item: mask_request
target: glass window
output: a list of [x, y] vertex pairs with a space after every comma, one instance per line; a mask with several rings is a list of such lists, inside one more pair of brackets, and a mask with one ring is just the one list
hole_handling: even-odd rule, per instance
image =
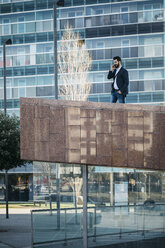
[[152, 12], [148, 11], [146, 12], [144, 12], [144, 22], [151, 22], [153, 18], [152, 17]]
[[26, 86], [36, 85], [36, 81], [35, 77], [26, 77]]
[[48, 74], [48, 67], [44, 66], [41, 66], [37, 68], [37, 74]]
[[48, 87], [36, 87], [36, 95], [39, 96], [53, 96], [54, 94], [54, 87], [50, 86], [46, 86]]
[[36, 32], [44, 31], [43, 30], [43, 22], [36, 22]]
[[12, 31], [10, 32], [13, 34], [14, 34], [18, 33], [17, 24], [11, 24]]
[[24, 11], [27, 11], [34, 10], [34, 2], [30, 1], [31, 2], [26, 2], [25, 0], [24, 5]]
[[143, 23], [144, 22], [143, 13], [144, 12], [139, 12], [138, 15], [138, 21], [139, 23]]
[[35, 75], [36, 73], [36, 68], [32, 67], [25, 67], [25, 75]]
[[128, 12], [128, 10], [129, 10], [127, 6], [125, 7], [121, 7], [121, 12]]
[[18, 88], [12, 88], [12, 97], [14, 98], [18, 98], [19, 97]]
[[123, 48], [122, 51], [122, 56], [123, 58], [127, 58], [130, 57], [130, 49], [128, 48]]
[[36, 38], [37, 42], [47, 41], [47, 33], [37, 33]]
[[152, 61], [152, 67], [164, 67], [164, 58], [153, 58]]
[[139, 68], [150, 68], [151, 66], [151, 59], [139, 59]]
[[20, 23], [19, 25], [18, 23], [18, 33], [24, 33], [24, 29], [25, 25], [24, 23]]
[[34, 34], [27, 34], [29, 35], [24, 35], [25, 39], [25, 43], [31, 43], [35, 42], [35, 38], [36, 38]]
[[153, 99], [152, 97], [153, 102], [164, 102], [164, 93], [162, 92], [156, 93], [158, 92], [153, 92]]
[[124, 27], [122, 26], [112, 26], [112, 36], [124, 35]]
[[111, 92], [111, 83], [105, 83], [104, 86], [104, 92], [107, 93]]
[[144, 96], [144, 94], [140, 94], [139, 97], [139, 101], [142, 102], [146, 102], [150, 103], [151, 101], [151, 94], [148, 93], [147, 95], [146, 92]]
[[84, 18], [76, 18], [75, 21], [75, 27], [78, 28], [84, 27]]
[[26, 80], [24, 79], [18, 79], [18, 86], [26, 86]]
[[3, 34], [6, 35], [11, 33], [11, 25], [6, 23], [9, 23], [10, 20], [8, 19], [3, 19], [3, 24], [4, 22], [3, 29]]
[[35, 22], [32, 23], [31, 21], [30, 23], [26, 23], [25, 25], [25, 29], [26, 31], [25, 30], [26, 33], [35, 32]]
[[152, 23], [151, 28], [152, 26], [152, 32], [156, 33], [163, 32], [164, 32], [164, 22], [160, 22], [158, 23]]
[[24, 68], [18, 67], [19, 68], [15, 67], [13, 69], [14, 76], [21, 76], [22, 75], [23, 77], [24, 73]]
[[146, 23], [148, 24], [138, 24], [138, 32], [139, 34], [144, 33], [151, 33], [151, 29], [152, 27], [150, 23]]
[[129, 16], [129, 21], [130, 23], [134, 23], [138, 22], [138, 18], [137, 13], [130, 13]]
[[155, 81], [154, 79], [153, 84], [153, 90], [163, 90], [163, 85], [162, 82], [163, 84], [162, 80], [157, 80]]
[[145, 4], [144, 6], [144, 10], [148, 10], [152, 9], [152, 5], [150, 4]]
[[138, 57], [138, 47], [131, 47], [130, 52], [131, 50], [131, 57]]
[[26, 90], [26, 97], [36, 97], [36, 87], [27, 87]]
[[129, 16], [127, 12], [126, 14], [122, 14], [121, 17], [123, 25], [124, 24], [129, 22]]
[[25, 88], [19, 88], [19, 96], [21, 97], [25, 97]]
[[42, 20], [49, 19], [53, 19], [53, 11], [39, 11], [37, 12], [36, 13], [36, 20]]
[[125, 67], [128, 69], [137, 69], [137, 60], [131, 60], [133, 59], [129, 60], [125, 60]]
[[2, 89], [0, 89], [0, 99], [3, 99], [4, 97], [4, 90]]
[[53, 31], [53, 22], [51, 21], [44, 21], [43, 24], [43, 30], [49, 31]]

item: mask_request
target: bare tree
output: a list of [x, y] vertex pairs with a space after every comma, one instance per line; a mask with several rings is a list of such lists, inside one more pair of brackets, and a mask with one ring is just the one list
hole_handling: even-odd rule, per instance
[[72, 28], [67, 27], [64, 33], [60, 42], [60, 46], [58, 56], [59, 67], [60, 79], [60, 86], [59, 95], [61, 95], [63, 99], [70, 100], [78, 100], [85, 101], [87, 98], [89, 94], [91, 86], [91, 84], [88, 79], [88, 73], [91, 67], [92, 61], [84, 42], [78, 33], [73, 32]]

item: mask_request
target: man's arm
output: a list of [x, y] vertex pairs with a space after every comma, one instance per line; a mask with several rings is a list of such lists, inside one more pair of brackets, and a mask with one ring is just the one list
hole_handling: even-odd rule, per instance
[[121, 93], [127, 88], [129, 84], [129, 79], [128, 72], [129, 71], [125, 70], [122, 75], [123, 79], [123, 84], [122, 88], [120, 88]]
[[113, 68], [112, 67], [109, 71], [107, 78], [110, 79], [114, 77], [116, 72], [117, 71]]

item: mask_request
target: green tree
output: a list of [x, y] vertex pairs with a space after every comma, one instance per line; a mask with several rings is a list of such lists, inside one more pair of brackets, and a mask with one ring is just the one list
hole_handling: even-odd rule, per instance
[[20, 156], [20, 125], [19, 118], [14, 115], [13, 116], [5, 115], [5, 113], [1, 111], [0, 112], [0, 170], [5, 170], [5, 176], [6, 196], [6, 218], [8, 218], [8, 170], [16, 167], [19, 166], [23, 165], [24, 161], [21, 161]]
[[21, 165], [23, 164], [23, 162], [20, 158], [20, 123], [18, 117], [17, 118], [14, 114], [13, 116], [5, 115], [1, 110], [0, 112], [0, 170], [3, 170], [8, 171], [8, 170]]

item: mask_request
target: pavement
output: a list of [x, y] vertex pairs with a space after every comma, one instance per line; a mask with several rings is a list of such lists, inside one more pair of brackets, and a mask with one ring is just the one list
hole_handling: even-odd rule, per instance
[[28, 209], [10, 209], [9, 207], [9, 217], [10, 218], [6, 219], [6, 210], [4, 209], [0, 209], [0, 248], [31, 248], [31, 217], [30, 210]]

